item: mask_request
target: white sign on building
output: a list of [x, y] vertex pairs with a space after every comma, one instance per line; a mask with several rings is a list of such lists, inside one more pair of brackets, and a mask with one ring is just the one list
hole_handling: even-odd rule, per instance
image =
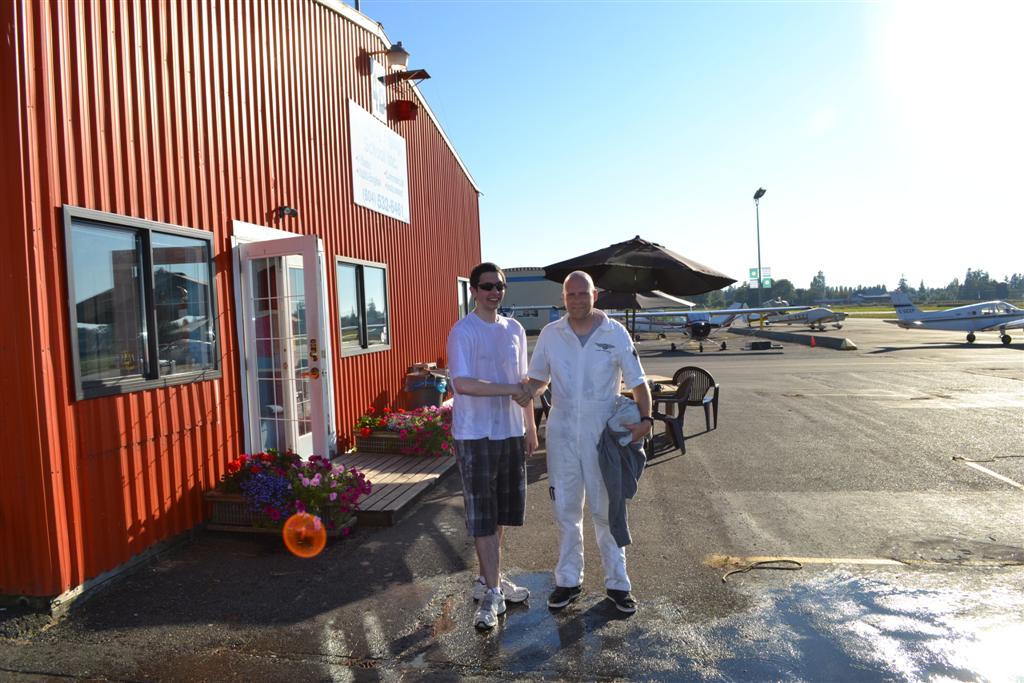
[[409, 204], [406, 142], [403, 138], [353, 101], [349, 100], [350, 140], [353, 173], [352, 177], [354, 203], [409, 224]]

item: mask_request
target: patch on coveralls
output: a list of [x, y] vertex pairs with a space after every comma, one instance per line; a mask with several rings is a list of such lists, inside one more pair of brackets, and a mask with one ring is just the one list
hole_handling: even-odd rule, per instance
[[552, 485], [552, 487], [549, 487], [549, 495], [551, 500], [554, 501], [555, 499], [555, 489]]
[[607, 352], [615, 348], [614, 345], [609, 344], [605, 343], [596, 343], [596, 347], [597, 346], [603, 351]]

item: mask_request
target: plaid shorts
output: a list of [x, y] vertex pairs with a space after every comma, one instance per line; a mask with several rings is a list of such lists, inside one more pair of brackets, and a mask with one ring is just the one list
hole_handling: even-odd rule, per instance
[[455, 440], [455, 452], [462, 478], [467, 530], [472, 537], [496, 535], [498, 526], [522, 526], [524, 522], [526, 493], [525, 442], [523, 437], [511, 437], [503, 440], [478, 439], [472, 440]]

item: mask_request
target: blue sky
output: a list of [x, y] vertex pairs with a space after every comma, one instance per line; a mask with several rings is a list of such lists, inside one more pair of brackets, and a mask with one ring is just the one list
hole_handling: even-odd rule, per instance
[[1020, 85], [1024, 46], [1017, 34], [1024, 21], [1023, 2], [671, 2], [362, 0], [360, 9], [411, 52], [409, 68], [426, 68], [432, 77], [419, 87], [481, 189], [482, 256], [505, 267], [545, 265], [639, 235], [742, 280], [758, 260], [753, 192], [761, 185], [769, 190], [760, 203], [761, 261], [774, 275], [805, 288], [820, 269], [830, 285], [896, 285], [902, 274], [913, 285], [942, 286], [978, 267], [997, 279], [1024, 270], [1024, 96]]

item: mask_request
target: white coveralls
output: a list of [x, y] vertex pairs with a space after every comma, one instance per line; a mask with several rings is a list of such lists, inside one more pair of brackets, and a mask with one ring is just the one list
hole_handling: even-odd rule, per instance
[[539, 336], [529, 367], [529, 378], [551, 383], [552, 398], [546, 433], [548, 476], [560, 541], [559, 559], [555, 572], [556, 585], [566, 587], [582, 585], [584, 573], [584, 558], [582, 522], [584, 500], [588, 502], [604, 567], [606, 588], [629, 591], [631, 587], [625, 564], [625, 549], [619, 547], [610, 532], [607, 518], [608, 496], [598, 462], [597, 445], [616, 398], [620, 393], [620, 380], [624, 379], [627, 387], [634, 387], [647, 381], [628, 331], [619, 323], [598, 312], [603, 318], [583, 347], [565, 317], [546, 326]]

